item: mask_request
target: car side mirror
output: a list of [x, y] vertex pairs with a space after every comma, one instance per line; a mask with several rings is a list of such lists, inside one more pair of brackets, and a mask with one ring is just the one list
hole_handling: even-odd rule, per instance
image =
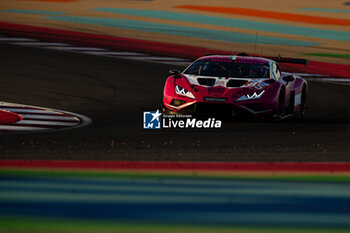
[[170, 71], [169, 69], [169, 74], [171, 75], [175, 75], [176, 76], [180, 75], [181, 72], [179, 70], [175, 69], [171, 69]]
[[291, 82], [295, 80], [294, 76], [292, 75], [286, 75], [288, 76], [284, 76], [282, 79], [286, 82]]

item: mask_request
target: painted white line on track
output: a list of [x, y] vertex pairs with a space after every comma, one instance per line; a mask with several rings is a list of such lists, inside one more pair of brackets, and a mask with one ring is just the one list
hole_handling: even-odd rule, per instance
[[344, 82], [346, 83], [342, 82], [335, 82], [329, 81], [329, 83], [337, 84], [342, 85], [350, 85], [350, 82]]
[[128, 52], [84, 52], [84, 53], [96, 55], [104, 55], [121, 56], [143, 56], [148, 55], [144, 53]]
[[343, 78], [307, 78], [305, 79], [313, 81], [328, 82], [349, 82], [350, 84], [350, 77], [349, 79]]
[[58, 116], [42, 115], [26, 114], [20, 114], [24, 119], [28, 119], [33, 120], [37, 119], [50, 120], [72, 120], [79, 121], [79, 119], [75, 119], [71, 117], [65, 116]]
[[139, 60], [149, 60], [156, 61], [154, 60], [165, 61], [185, 61], [187, 60], [182, 58], [168, 57], [162, 57], [146, 56], [140, 57], [124, 56], [126, 57], [122, 57], [126, 59]]
[[35, 42], [33, 41], [39, 41], [35, 39], [23, 38], [14, 38], [2, 37], [4, 38], [0, 38], [0, 41], [10, 42], [14, 41], [12, 42], [17, 41], [31, 41]]
[[[117, 53], [119, 52], [84, 52], [82, 53], [101, 56], [112, 57], [122, 59], [131, 60], [135, 60], [148, 62], [174, 65], [183, 66], [187, 66], [192, 63], [187, 59], [171, 57], [155, 57], [151, 55], [146, 54], [142, 54], [132, 53], [128, 54], [125, 52]], [[129, 56], [132, 55], [134, 56]], [[149, 56], [144, 56], [147, 55]]]
[[182, 66], [186, 67], [192, 63], [190, 62], [164, 62], [160, 61], [157, 63], [168, 64], [173, 65]]
[[50, 121], [44, 121], [26, 120], [25, 119], [15, 123], [13, 124], [30, 125], [39, 125], [58, 126], [73, 126], [78, 124], [80, 122], [68, 122]]
[[33, 46], [71, 46], [71, 45], [63, 43], [45, 42], [13, 42], [15, 43], [11, 43], [16, 45]]
[[0, 125], [0, 132], [1, 130], [10, 131], [34, 131], [47, 130], [47, 128], [43, 127], [34, 127], [24, 126], [8, 125]]
[[329, 75], [316, 74], [310, 73], [293, 73], [298, 76], [303, 76], [307, 77], [307, 76], [322, 77], [329, 77]]
[[49, 49], [63, 50], [72, 51], [70, 50], [75, 51], [108, 51], [105, 49], [100, 48], [86, 47], [54, 47], [48, 46], [50, 47], [45, 47]]
[[305, 78], [306, 80], [311, 81], [320, 82], [336, 84], [341, 85], [350, 85], [350, 79], [338, 79], [322, 78]]
[[41, 114], [39, 113], [48, 114], [57, 114], [57, 112], [42, 110], [30, 109], [14, 108], [1, 108], [1, 107], [0, 105], [0, 110], [4, 110], [17, 113], [37, 113]]

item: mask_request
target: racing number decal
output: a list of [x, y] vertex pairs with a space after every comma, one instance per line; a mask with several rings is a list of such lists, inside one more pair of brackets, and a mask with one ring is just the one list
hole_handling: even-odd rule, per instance
[[260, 83], [259, 83], [256, 85], [255, 86], [256, 89], [261, 90], [265, 89], [268, 85], [269, 87], [269, 84], [262, 82]]
[[259, 82], [249, 81], [248, 83], [243, 86], [246, 87], [252, 87], [258, 90], [262, 90], [266, 88], [266, 87], [270, 85], [268, 84], [263, 82]]

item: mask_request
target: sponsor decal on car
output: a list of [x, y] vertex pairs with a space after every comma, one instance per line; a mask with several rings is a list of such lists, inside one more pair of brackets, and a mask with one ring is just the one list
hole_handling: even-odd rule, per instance
[[219, 86], [226, 87], [227, 85], [227, 81], [228, 83], [229, 79], [228, 77], [218, 77], [214, 86]]

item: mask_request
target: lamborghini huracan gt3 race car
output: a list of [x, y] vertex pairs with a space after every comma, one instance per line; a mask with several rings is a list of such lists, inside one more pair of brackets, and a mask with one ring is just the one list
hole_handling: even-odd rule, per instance
[[209, 55], [198, 59], [185, 69], [182, 73], [177, 70], [170, 70], [171, 76], [167, 79], [164, 90], [163, 103], [163, 112], [169, 114], [212, 114], [216, 115], [227, 114], [234, 116], [271, 117], [275, 119], [281, 119], [292, 116], [302, 116], [304, 113], [306, 96], [308, 87], [306, 80], [293, 74], [282, 72], [279, 65], [276, 61], [303, 64], [307, 64], [307, 60], [299, 59], [263, 58], [259, 57], [223, 55]]

